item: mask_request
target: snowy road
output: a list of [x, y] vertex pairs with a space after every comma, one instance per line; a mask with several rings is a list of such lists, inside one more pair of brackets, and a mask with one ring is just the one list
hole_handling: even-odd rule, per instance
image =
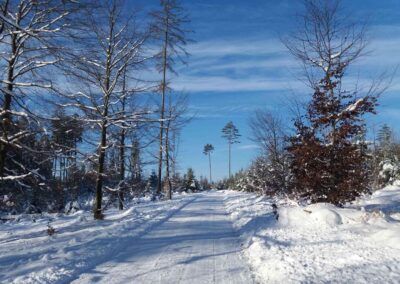
[[250, 270], [240, 255], [240, 243], [238, 234], [233, 230], [231, 221], [225, 210], [224, 203], [224, 195], [217, 192], [198, 195], [164, 222], [140, 238], [132, 239], [132, 243], [121, 251], [115, 251], [114, 256], [106, 262], [99, 265], [93, 269], [82, 274], [72, 283], [205, 283], [253, 283]]

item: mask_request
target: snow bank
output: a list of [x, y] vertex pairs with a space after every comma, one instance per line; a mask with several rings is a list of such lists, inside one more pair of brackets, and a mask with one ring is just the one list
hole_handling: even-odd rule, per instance
[[334, 227], [343, 223], [340, 214], [335, 210], [335, 206], [328, 204], [314, 204], [306, 207], [283, 207], [279, 209], [279, 222], [278, 222], [281, 227], [308, 228], [313, 228], [322, 226], [326, 227]]
[[[353, 203], [341, 208], [322, 203], [305, 206], [300, 206], [289, 200], [271, 200], [251, 194], [241, 193], [226, 191], [226, 207], [243, 239], [244, 254], [252, 267], [260, 283], [319, 283], [323, 282], [360, 283], [400, 283], [400, 223], [399, 219], [400, 211], [400, 185], [394, 185], [376, 192], [370, 196], [364, 196]], [[276, 220], [272, 207], [274, 203], [278, 205], [279, 220]]]

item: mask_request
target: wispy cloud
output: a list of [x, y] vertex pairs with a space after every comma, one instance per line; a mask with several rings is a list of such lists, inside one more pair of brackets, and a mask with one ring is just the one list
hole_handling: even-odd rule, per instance
[[253, 144], [248, 144], [246, 145], [241, 145], [237, 147], [237, 149], [242, 150], [255, 150], [261, 148], [257, 145]]
[[192, 55], [197, 57], [220, 56], [243, 55], [265, 55], [273, 53], [278, 53], [283, 52], [284, 48], [280, 41], [275, 39], [268, 39], [264, 40], [256, 39], [247, 39], [245, 40], [237, 38], [238, 39], [222, 40], [214, 40], [201, 42], [190, 45], [188, 49]]
[[[296, 79], [295, 75], [300, 73], [299, 65], [287, 51], [277, 37], [264, 40], [254, 39], [241, 40], [237, 39], [224, 40], [220, 39], [206, 41], [190, 45], [188, 49], [192, 55], [189, 66], [180, 70], [181, 75], [177, 78], [172, 78], [173, 88], [186, 90], [190, 92], [241, 92], [294, 90], [307, 91], [303, 83]], [[395, 36], [390, 38], [381, 36], [397, 30], [400, 34], [400, 26], [377, 26], [372, 28], [370, 45], [368, 50], [372, 52], [357, 62], [352, 69], [352, 81], [368, 84], [376, 73], [383, 72], [400, 64], [400, 57], [398, 51], [400, 44], [400, 36]], [[400, 75], [397, 75], [390, 89], [397, 91], [400, 90]]]
[[273, 91], [304, 88], [304, 84], [294, 79], [287, 78], [272, 80], [264, 79], [256, 76], [243, 79], [237, 79], [221, 76], [204, 76], [200, 77], [194, 76], [181, 76], [172, 83], [173, 88], [186, 90], [192, 92], [235, 92], [258, 91]]

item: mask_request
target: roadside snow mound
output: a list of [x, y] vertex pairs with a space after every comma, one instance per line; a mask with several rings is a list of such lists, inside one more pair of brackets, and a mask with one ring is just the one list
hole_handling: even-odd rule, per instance
[[279, 209], [279, 219], [278, 226], [284, 227], [305, 228], [317, 228], [322, 226], [327, 227], [334, 227], [342, 224], [342, 219], [340, 215], [337, 211], [335, 206], [330, 204], [320, 203], [318, 204], [313, 204], [306, 207], [283, 207]]

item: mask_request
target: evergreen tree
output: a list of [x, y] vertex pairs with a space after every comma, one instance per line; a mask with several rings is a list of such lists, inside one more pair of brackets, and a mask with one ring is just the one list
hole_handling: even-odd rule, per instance
[[380, 149], [382, 152], [384, 157], [387, 158], [390, 154], [391, 147], [393, 143], [393, 132], [391, 128], [386, 124], [384, 124], [380, 130], [379, 128], [378, 135], [378, 140]]
[[194, 191], [198, 190], [198, 183], [195, 176], [194, 172], [192, 168], [188, 168], [187, 172], [185, 176], [185, 188], [186, 190], [190, 190]]
[[239, 143], [240, 143], [239, 140], [238, 140], [241, 135], [240, 136], [239, 131], [233, 123], [232, 121], [231, 121], [227, 123], [222, 130], [222, 137], [226, 139], [228, 143], [229, 151], [229, 179], [231, 176], [231, 148], [232, 144]]
[[393, 131], [391, 127], [385, 124], [378, 130], [378, 140], [379, 144], [374, 154], [374, 161], [373, 166], [375, 166], [374, 177], [374, 188], [378, 189], [390, 184], [399, 179], [400, 175], [399, 150], [398, 152], [399, 146], [394, 139]]
[[211, 158], [211, 154], [214, 150], [214, 148], [212, 144], [207, 144], [204, 146], [203, 153], [204, 155], [208, 156], [209, 162], [209, 180], [211, 184], [212, 182], [212, 175]]
[[53, 170], [54, 176], [65, 182], [69, 181], [69, 177], [72, 172], [68, 169], [73, 169], [77, 161], [77, 153], [78, 143], [82, 142], [84, 129], [77, 114], [72, 115], [66, 115], [63, 109], [60, 108], [55, 111], [53, 120], [52, 121], [52, 142], [54, 146], [55, 153], [54, 160], [54, 168]]
[[156, 192], [158, 181], [158, 177], [155, 171], [156, 170], [152, 170], [151, 174], [148, 179], [147, 182], [146, 188], [146, 192], [149, 192], [154, 193], [155, 190]]
[[140, 152], [140, 143], [136, 137], [135, 137], [132, 142], [131, 159], [131, 164], [130, 162], [131, 167], [130, 170], [133, 181], [138, 182], [141, 180], [142, 172], [142, 164]]

